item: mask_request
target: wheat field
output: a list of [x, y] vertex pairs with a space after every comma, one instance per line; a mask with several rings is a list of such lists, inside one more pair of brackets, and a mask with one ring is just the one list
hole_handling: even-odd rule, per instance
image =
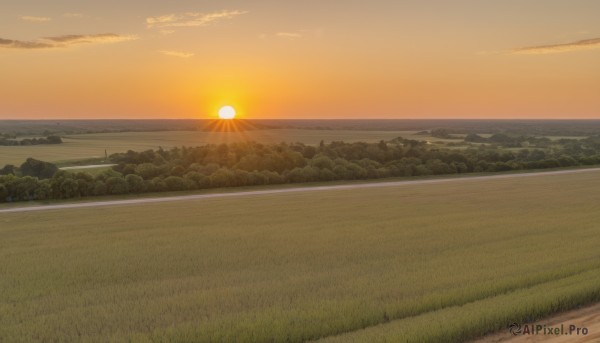
[[600, 221], [600, 175], [596, 173], [575, 174], [491, 180], [461, 180], [440, 184], [412, 185], [383, 188], [278, 194], [181, 202], [8, 214], [0, 216], [0, 342], [299, 342], [311, 340], [369, 342], [385, 341], [426, 342], [459, 342], [505, 327], [508, 322], [530, 319], [600, 299], [600, 235], [597, 228]]

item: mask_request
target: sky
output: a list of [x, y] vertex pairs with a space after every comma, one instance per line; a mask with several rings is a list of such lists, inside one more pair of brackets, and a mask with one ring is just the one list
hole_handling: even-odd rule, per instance
[[233, 105], [242, 119], [418, 118], [600, 118], [600, 0], [371, 0], [237, 1], [215, 0], [132, 0], [128, 1], [36, 0], [2, 0], [0, 7], [0, 119], [214, 118], [222, 105]]

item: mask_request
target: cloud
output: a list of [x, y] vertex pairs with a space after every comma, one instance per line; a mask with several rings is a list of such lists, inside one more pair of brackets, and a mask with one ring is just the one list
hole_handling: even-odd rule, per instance
[[295, 39], [302, 38], [303, 36], [303, 34], [295, 32], [280, 32], [276, 34], [276, 36], [282, 38]]
[[146, 23], [148, 28], [189, 27], [207, 26], [218, 21], [231, 19], [248, 12], [234, 10], [236, 11], [225, 11], [209, 13], [201, 13], [189, 12], [181, 14], [171, 14], [146, 18]]
[[178, 19], [177, 15], [171, 14], [171, 15], [167, 15], [152, 17], [146, 18], [146, 22], [148, 26], [149, 27], [151, 27], [160, 26], [158, 27], [171, 26], [168, 24], [176, 22]]
[[61, 36], [47, 37], [33, 41], [27, 41], [13, 40], [0, 38], [0, 48], [23, 49], [40, 49], [65, 48], [79, 44], [101, 44], [123, 42], [137, 39], [137, 36], [118, 35], [116, 34], [109, 33], [105, 34], [85, 35], [65, 35]]
[[195, 55], [194, 53], [183, 52], [179, 51], [172, 51], [164, 50], [159, 52], [165, 55], [170, 56], [182, 58], [187, 58], [191, 57]]
[[0, 48], [26, 49], [42, 49], [53, 48], [54, 46], [53, 44], [41, 41], [24, 41], [12, 40], [0, 38]]
[[286, 31], [281, 31], [271, 34], [266, 34], [264, 33], [259, 35], [259, 39], [266, 40], [270, 38], [276, 38], [292, 40], [302, 39], [317, 38], [317, 39], [322, 37], [322, 29], [300, 29], [302, 30]]
[[159, 32], [163, 35], [168, 35], [172, 34], [176, 32], [175, 30], [160, 30]]
[[546, 54], [561, 53], [582, 50], [600, 49], [600, 38], [595, 38], [593, 39], [581, 40], [579, 41], [568, 43], [563, 44], [547, 45], [528, 47], [514, 49], [510, 52], [513, 54]]
[[67, 35], [51, 37], [46, 37], [42, 39], [60, 44], [70, 45], [85, 43], [114, 43], [133, 40], [138, 38], [135, 36], [126, 36], [110, 33], [105, 34], [85, 35]]
[[48, 17], [27, 16], [26, 16], [21, 16], [20, 19], [25, 21], [34, 22], [47, 22], [52, 20], [52, 18]]
[[79, 18], [83, 17], [83, 14], [79, 13], [65, 13], [64, 12], [63, 17], [68, 18]]

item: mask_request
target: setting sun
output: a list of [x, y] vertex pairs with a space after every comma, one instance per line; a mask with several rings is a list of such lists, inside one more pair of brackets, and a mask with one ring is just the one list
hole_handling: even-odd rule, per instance
[[226, 120], [234, 119], [236, 115], [236, 110], [231, 106], [224, 106], [219, 110], [218, 115], [220, 119], [228, 119]]

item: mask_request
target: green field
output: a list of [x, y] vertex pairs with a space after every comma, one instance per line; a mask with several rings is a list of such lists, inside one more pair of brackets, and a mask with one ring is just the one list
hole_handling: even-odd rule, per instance
[[600, 299], [600, 238], [598, 234], [600, 174], [589, 173], [494, 180], [459, 180], [442, 184], [408, 185], [398, 187], [285, 194], [112, 207], [0, 215], [0, 341], [13, 342], [51, 341], [216, 342], [296, 342], [318, 340], [371, 342], [375, 341], [442, 342], [461, 341], [518, 322]]
[[69, 135], [63, 137], [64, 143], [59, 145], [11, 146], [0, 146], [0, 167], [9, 164], [21, 165], [28, 156], [50, 162], [76, 161], [81, 159], [100, 158], [105, 157], [105, 150], [110, 154], [131, 150], [140, 151], [162, 147], [165, 149], [184, 146], [199, 146], [209, 144], [231, 143], [242, 141], [255, 141], [267, 144], [286, 142], [299, 142], [311, 145], [317, 145], [326, 136], [325, 142], [337, 141], [356, 142], [378, 142], [382, 140], [390, 140], [401, 136], [405, 138], [422, 140], [433, 139], [427, 136], [415, 135], [413, 131], [369, 131], [335, 130], [274, 129], [240, 132], [169, 131], [153, 132], [133, 132]]

